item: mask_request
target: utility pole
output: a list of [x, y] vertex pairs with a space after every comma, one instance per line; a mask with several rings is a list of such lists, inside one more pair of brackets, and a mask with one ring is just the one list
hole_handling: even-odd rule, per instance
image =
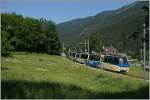
[[64, 52], [64, 41], [63, 43], [63, 54]]
[[85, 41], [85, 53], [86, 51], [86, 39]]
[[145, 33], [146, 35], [145, 26], [145, 22], [143, 25], [144, 29], [143, 30], [143, 41], [144, 39], [143, 44], [143, 60], [144, 72], [144, 77], [145, 81], [146, 79], [145, 80], [146, 76], [145, 73], [146, 75], [146, 70], [145, 69], [146, 65], [145, 62], [146, 64], [145, 52], [146, 52], [145, 49], [145, 44], [146, 46], [145, 41]]
[[62, 46], [63, 52], [62, 50], [61, 56], [66, 56], [65, 52], [65, 48], [64, 43], [63, 41], [63, 48]]
[[70, 42], [67, 42], [69, 43], [65, 43], [67, 44], [65, 45], [67, 49], [67, 56], [70, 55], [71, 50], [70, 47]]
[[89, 46], [89, 38], [88, 41], [88, 60], [89, 58], [89, 53], [90, 55]]
[[89, 38], [88, 41], [88, 53], [90, 53], [89, 48]]
[[[83, 52], [84, 51], [86, 52], [87, 47], [85, 46], [89, 44], [85, 41], [86, 42], [79, 43], [79, 45], [83, 45], [85, 47], [81, 48]], [[84, 49], [85, 50], [83, 50], [83, 49]]]
[[140, 61], [142, 61], [143, 57], [143, 49], [141, 47], [140, 52]]
[[79, 48], [81, 46], [79, 45], [84, 45], [84, 49], [85, 53], [87, 51], [89, 54], [89, 40], [78, 44]]

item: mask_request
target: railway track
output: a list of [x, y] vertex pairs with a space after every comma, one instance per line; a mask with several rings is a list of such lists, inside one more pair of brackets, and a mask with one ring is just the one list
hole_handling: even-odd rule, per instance
[[132, 77], [142, 79], [144, 79], [144, 77], [139, 76], [131, 74], [126, 73], [128, 74], [125, 75]]
[[[116, 73], [121, 75], [125, 75], [126, 76], [132, 77], [137, 79], [144, 79], [144, 77], [135, 74], [131, 74], [131, 73], [126, 72], [124, 73], [124, 72], [118, 72], [119, 71], [109, 70], [109, 68], [111, 68], [111, 66], [115, 66], [111, 64], [106, 64], [106, 63], [103, 63], [102, 68], [105, 69], [106, 71], [110, 71], [114, 73]], [[107, 69], [108, 66], [108, 69]], [[106, 69], [105, 68], [106, 68]]]
[[[105, 71], [114, 73], [125, 76], [132, 77], [132, 78], [144, 80], [144, 77], [139, 76], [134, 74], [124, 73], [118, 72], [111, 70], [110, 70], [103, 68], [99, 68]], [[86, 64], [81, 62], [72, 60], [73, 61], [77, 63], [86, 65]], [[70, 60], [71, 60], [71, 59], [70, 58]], [[88, 65], [88, 67], [89, 67], [89, 66]]]
[[102, 68], [101, 69], [108, 72], [115, 73], [119, 75], [121, 75], [131, 77], [137, 79], [144, 80], [144, 77], [143, 77], [136, 75], [127, 73], [123, 73], [117, 72], [110, 70]]
[[117, 72], [112, 70], [101, 68], [99, 69], [101, 69], [108, 72], [115, 73], [119, 75], [121, 75], [131, 77], [137, 79], [145, 80], [144, 79], [144, 77], [133, 74], [125, 73]]

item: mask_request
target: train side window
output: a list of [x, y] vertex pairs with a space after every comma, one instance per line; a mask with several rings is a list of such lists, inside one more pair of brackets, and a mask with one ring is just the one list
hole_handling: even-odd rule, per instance
[[117, 62], [116, 60], [117, 60], [115, 56], [114, 58], [114, 63], [116, 66]]
[[110, 59], [110, 63], [113, 64], [113, 57], [111, 55]]
[[116, 64], [119, 65], [119, 58], [116, 59]]
[[108, 57], [106, 57], [106, 62], [108, 62]]
[[107, 62], [109, 63], [109, 55], [107, 58]]
[[106, 62], [107, 62], [107, 57], [105, 56], [103, 61]]
[[114, 64], [118, 65], [119, 63], [119, 61], [117, 57], [114, 57]]
[[111, 64], [111, 57], [109, 55], [107, 60], [109, 64], [110, 62]]

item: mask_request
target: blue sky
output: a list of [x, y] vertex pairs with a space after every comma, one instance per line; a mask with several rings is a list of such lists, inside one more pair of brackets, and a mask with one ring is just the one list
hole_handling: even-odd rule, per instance
[[89, 16], [92, 16], [103, 11], [108, 10], [114, 10], [119, 8], [123, 6], [131, 3], [135, 1], [136, 0], [2, 0], [1, 2], [1, 6], [2, 12], [15, 12], [18, 14], [20, 14], [26, 17], [27, 16], [35, 18], [46, 18], [47, 20], [51, 20], [55, 22], [56, 24], [67, 21], [77, 18], [81, 18]]

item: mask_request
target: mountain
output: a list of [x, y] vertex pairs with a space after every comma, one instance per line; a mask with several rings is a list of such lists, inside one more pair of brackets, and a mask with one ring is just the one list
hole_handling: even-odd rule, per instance
[[132, 51], [132, 50], [136, 51], [140, 49], [142, 44], [140, 38], [142, 35], [142, 33], [141, 32], [136, 40], [128, 38], [135, 32], [140, 31], [144, 22], [145, 18], [144, 12], [142, 8], [144, 6], [149, 6], [149, 2], [147, 1], [137, 1], [133, 3], [122, 7], [116, 10], [106, 11], [104, 11], [94, 16], [87, 17], [85, 18], [81, 18], [66, 22], [58, 24], [57, 27], [60, 34], [60, 37], [61, 41], [65, 42], [75, 42], [84, 40], [88, 38], [89, 34], [94, 33], [103, 38], [101, 38], [104, 43], [104, 45], [108, 46], [111, 44], [115, 47], [123, 51], [127, 51], [126, 50], [129, 49], [128, 51]]

